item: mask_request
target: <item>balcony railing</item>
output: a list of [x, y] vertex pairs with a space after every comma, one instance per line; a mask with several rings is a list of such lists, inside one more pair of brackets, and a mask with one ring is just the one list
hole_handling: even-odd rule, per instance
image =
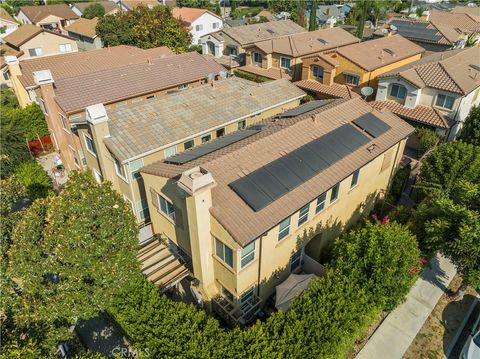
[[256, 317], [260, 310], [261, 298], [255, 295], [254, 295], [246, 301], [242, 303], [242, 308], [235, 305], [225, 298], [221, 296], [213, 299], [213, 307], [216, 312], [221, 316], [230, 324], [234, 326], [238, 325], [243, 326], [248, 324], [253, 321]]

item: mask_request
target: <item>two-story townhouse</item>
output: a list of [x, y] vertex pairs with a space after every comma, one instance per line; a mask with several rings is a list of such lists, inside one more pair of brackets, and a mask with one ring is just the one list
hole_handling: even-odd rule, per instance
[[14, 31], [18, 28], [18, 24], [15, 20], [4, 8], [0, 8], [0, 40]]
[[[110, 106], [106, 109], [102, 104], [86, 107], [87, 118], [76, 124], [77, 132], [80, 139], [87, 166], [98, 180], [104, 179], [109, 180], [131, 205], [139, 223], [150, 223], [145, 191], [139, 169], [145, 165], [164, 159], [211, 141], [228, 135], [288, 109], [298, 106], [305, 93], [285, 79], [261, 85], [239, 78], [232, 77], [211, 82], [194, 88], [151, 99], [137, 99], [133, 103]], [[58, 102], [63, 106], [66, 99], [62, 99]]]
[[174, 53], [166, 47], [152, 48], [147, 50], [125, 45], [121, 45], [113, 47], [86, 52], [76, 52], [65, 54], [19, 61], [17, 57], [9, 57], [4, 60], [9, 67], [9, 71], [11, 75], [12, 86], [21, 107], [24, 107], [33, 102], [38, 102], [35, 90], [38, 86], [35, 82], [32, 72], [49, 69], [52, 75], [56, 79], [67, 77], [74, 77], [85, 74], [125, 66], [130, 64], [143, 63], [148, 61], [148, 59], [171, 56]]
[[[33, 72], [33, 79], [36, 85], [35, 96], [45, 113], [48, 126], [56, 147], [59, 151], [67, 170], [80, 169], [85, 167], [85, 153], [82, 149], [75, 125], [85, 119], [85, 109], [92, 104], [101, 103], [108, 107], [121, 106], [144, 99], [149, 100], [169, 92], [197, 86], [207, 81], [208, 77], [219, 77], [224, 68], [212, 60], [207, 60], [201, 55], [195, 52], [163, 57], [164, 49], [159, 48], [156, 57], [149, 57], [143, 61], [119, 67], [109, 68], [99, 71], [86, 73], [72, 77], [55, 78], [48, 67]], [[148, 52], [153, 55], [155, 50], [151, 48]]]
[[21, 26], [15, 31], [11, 33], [3, 39], [3, 44], [0, 45], [0, 53], [2, 57], [0, 61], [0, 67], [2, 70], [2, 77], [0, 83], [5, 84], [10, 87], [11, 85], [9, 69], [5, 60], [5, 56], [15, 56], [17, 59], [22, 60], [39, 57], [48, 56], [78, 51], [77, 45], [74, 39], [65, 35], [28, 24]]
[[352, 97], [352, 91], [359, 93], [361, 88], [367, 86], [376, 89], [378, 76], [391, 70], [420, 59], [424, 51], [423, 48], [398, 35], [363, 42], [339, 48], [329, 53], [310, 56], [303, 59], [302, 80], [296, 83], [300, 88], [314, 93], [320, 98], [326, 98], [339, 97], [348, 98]]
[[183, 21], [185, 26], [192, 36], [192, 44], [196, 45], [200, 43], [200, 38], [205, 35], [220, 30], [223, 26], [223, 19], [219, 16], [205, 9], [181, 7], [182, 8], [175, 8], [171, 11], [173, 16]]
[[471, 108], [480, 104], [480, 47], [471, 47], [473, 48], [452, 50], [440, 53], [434, 53], [414, 62], [380, 76], [376, 100], [371, 104], [377, 108], [390, 110], [407, 121], [418, 126], [426, 126], [435, 130], [437, 134], [448, 140], [454, 139], [460, 131], [463, 123]]
[[[348, 100], [328, 100], [311, 102], [262, 122], [260, 126], [248, 127], [241, 138], [227, 136], [222, 140], [146, 166], [141, 171], [146, 190], [154, 232], [172, 247], [177, 247], [191, 259], [193, 275], [192, 289], [206, 303], [235, 323], [247, 322], [253, 313], [275, 292], [275, 287], [292, 273], [304, 270], [321, 257], [325, 246], [346, 227], [350, 226], [373, 207], [376, 198], [384, 194], [401, 159], [406, 139], [415, 129], [392, 113], [376, 111], [360, 98]], [[146, 251], [144, 255], [150, 254], [149, 263], [142, 266], [145, 275], [152, 280], [164, 275], [164, 265], [154, 260], [156, 253]]]
[[67, 4], [51, 4], [53, 5], [31, 6], [21, 6], [16, 18], [21, 24], [30, 24], [52, 30], [63, 32], [65, 27], [69, 25], [79, 18], [79, 16], [73, 12]]
[[439, 52], [464, 46], [468, 35], [473, 34], [480, 35], [480, 17], [471, 14], [461, 13], [455, 13], [440, 11], [427, 12], [427, 16], [423, 19], [399, 18], [394, 18], [390, 20], [383, 26], [374, 32], [374, 36], [379, 37], [388, 36], [392, 34], [398, 34], [414, 42], [425, 49], [426, 53]]
[[335, 28], [323, 29], [274, 38], [267, 40], [256, 42], [246, 48], [246, 65], [237, 69], [240, 71], [270, 79], [285, 78], [296, 80], [301, 80], [303, 58], [310, 55], [318, 54], [345, 46], [358, 43], [360, 40], [348, 32], [336, 26]]
[[[262, 23], [238, 26], [230, 28], [225, 28], [221, 30], [201, 37], [202, 53], [206, 55], [212, 55], [221, 63], [232, 68], [235, 64], [245, 65], [245, 47], [259, 41], [267, 40], [272, 38], [306, 32], [304, 28], [290, 20], [279, 20]], [[235, 60], [232, 63], [232, 58]]]
[[103, 43], [101, 39], [96, 32], [96, 27], [98, 22], [98, 18], [88, 19], [84, 18], [80, 18], [72, 24], [66, 27], [65, 30], [67, 31], [68, 35], [76, 40], [79, 51], [88, 51], [103, 48]]

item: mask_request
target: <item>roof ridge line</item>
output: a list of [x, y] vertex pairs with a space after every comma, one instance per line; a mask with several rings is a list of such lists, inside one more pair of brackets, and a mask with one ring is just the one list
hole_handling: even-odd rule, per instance
[[464, 91], [463, 90], [450, 74], [446, 69], [442, 63], [443, 60], [439, 60], [438, 63], [438, 64], [447, 75], [450, 79], [456, 86], [459, 90], [460, 90], [461, 94], [465, 95]]

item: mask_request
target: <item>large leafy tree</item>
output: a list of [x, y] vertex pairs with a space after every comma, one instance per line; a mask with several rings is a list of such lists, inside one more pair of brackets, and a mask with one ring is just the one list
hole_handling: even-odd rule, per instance
[[126, 12], [119, 12], [113, 15], [107, 15], [101, 18], [98, 23], [96, 29], [97, 33], [102, 39], [105, 46], [128, 45], [136, 46], [142, 48], [152, 48], [162, 46], [166, 46], [176, 53], [187, 51], [191, 43], [191, 34], [185, 29], [182, 21], [173, 17], [170, 8], [160, 5], [150, 9], [145, 6], [138, 6], [133, 10]]
[[100, 18], [104, 16], [105, 14], [105, 9], [101, 3], [97, 3], [95, 2], [90, 5], [86, 7], [83, 13], [82, 17], [89, 19], [92, 19], [96, 17]]
[[15, 120], [14, 116], [10, 116], [2, 110], [0, 121], [0, 177], [4, 178], [11, 175], [19, 165], [29, 159], [30, 155], [26, 141], [25, 133], [21, 127], [19, 127]]
[[109, 308], [116, 294], [140, 275], [135, 253], [138, 244], [136, 223], [128, 205], [108, 183], [98, 184], [88, 173], [73, 173], [61, 194], [36, 201], [25, 212], [13, 230], [12, 243], [9, 249], [5, 276], [10, 284], [2, 294], [5, 316], [4, 323], [11, 335], [10, 341], [4, 345], [15, 347], [16, 343], [36, 342], [44, 356], [51, 356], [56, 344], [72, 335], [68, 329], [80, 319], [88, 319]]
[[464, 142], [472, 144], [480, 147], [480, 106], [476, 106], [471, 109], [469, 114], [466, 119], [460, 134], [459, 139]]

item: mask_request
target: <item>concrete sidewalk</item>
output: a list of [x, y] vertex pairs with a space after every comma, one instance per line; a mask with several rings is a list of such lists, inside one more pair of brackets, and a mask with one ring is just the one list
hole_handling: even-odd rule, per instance
[[388, 315], [356, 357], [356, 359], [401, 359], [431, 313], [440, 298], [449, 285], [456, 273], [456, 269], [452, 263], [444, 257], [437, 254], [430, 262], [432, 267], [424, 272], [409, 292], [406, 301]]

